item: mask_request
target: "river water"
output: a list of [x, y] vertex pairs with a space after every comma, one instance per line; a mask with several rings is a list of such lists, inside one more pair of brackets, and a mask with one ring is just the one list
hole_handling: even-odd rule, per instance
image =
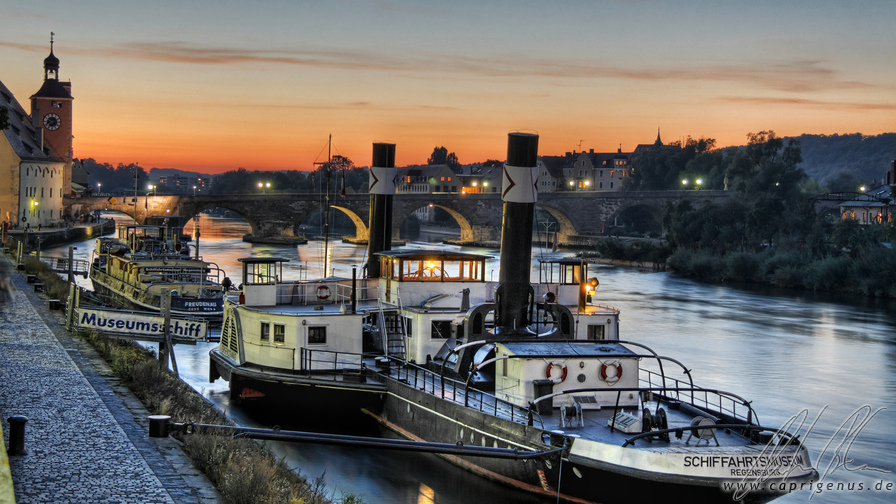
[[[892, 503], [896, 494], [896, 302], [698, 283], [669, 273], [608, 266], [596, 271], [601, 284], [595, 301], [621, 308], [620, 338], [645, 343], [661, 354], [679, 360], [691, 369], [698, 385], [726, 390], [751, 400], [763, 426], [779, 426], [797, 418], [790, 432], [799, 430], [822, 477], [819, 487], [801, 489], [776, 501], [781, 503], [814, 502]], [[393, 503], [546, 502], [476, 478], [432, 456], [314, 445], [271, 445], [290, 465], [313, 479], [323, 474], [328, 488], [337, 497], [354, 493], [369, 503]], [[291, 259], [284, 266], [284, 276], [289, 279], [321, 277], [323, 244], [313, 241], [295, 248], [243, 243], [240, 238], [250, 230], [244, 220], [200, 216], [200, 253], [204, 259], [215, 262], [238, 284], [240, 273], [238, 258], [252, 256], [281, 256]], [[328, 419], [325, 405], [292, 408], [288, 413], [259, 412], [251, 406], [229, 405], [226, 381], [208, 382], [208, 351], [214, 344], [175, 347], [180, 376], [241, 424], [301, 429], [309, 418]], [[337, 239], [328, 252], [334, 275], [350, 277], [352, 265], [359, 267], [366, 261], [365, 247], [345, 244]], [[486, 277], [498, 278], [497, 250], [464, 248], [468, 251], [495, 255], [487, 265]], [[88, 259], [93, 242], [75, 244], [77, 257]], [[370, 425], [353, 426], [352, 433], [376, 433]], [[407, 246], [428, 247], [424, 241], [411, 241]], [[66, 246], [46, 253], [62, 256]], [[533, 261], [543, 253], [533, 250]]]

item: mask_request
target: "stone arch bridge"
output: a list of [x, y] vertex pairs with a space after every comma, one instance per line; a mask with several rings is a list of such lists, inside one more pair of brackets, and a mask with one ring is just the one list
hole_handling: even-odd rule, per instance
[[[135, 207], [133, 197], [114, 198], [115, 204], [107, 197], [91, 197], [71, 200], [70, 213], [76, 215], [102, 209], [117, 210], [133, 216], [136, 209], [137, 221], [141, 222], [149, 215], [175, 215], [190, 216], [215, 207], [230, 210], [247, 220], [254, 236], [290, 236], [298, 234], [300, 225], [314, 212], [325, 207], [320, 194], [300, 194], [260, 195], [207, 195], [137, 196]], [[730, 196], [727, 191], [620, 191], [615, 192], [563, 192], [539, 194], [536, 207], [549, 213], [558, 223], [550, 230], [558, 232], [560, 244], [574, 243], [581, 238], [605, 233], [622, 214], [636, 208], [650, 215], [660, 223], [666, 201], [690, 200], [696, 204], [705, 201], [721, 202]], [[457, 221], [461, 230], [461, 243], [500, 241], [503, 205], [499, 193], [470, 194], [438, 193], [434, 194], [397, 194], [393, 201], [393, 220], [396, 236], [401, 223], [417, 209], [427, 206], [441, 208]], [[356, 240], [368, 239], [369, 195], [364, 193], [330, 197], [330, 208], [345, 213], [356, 225]]]

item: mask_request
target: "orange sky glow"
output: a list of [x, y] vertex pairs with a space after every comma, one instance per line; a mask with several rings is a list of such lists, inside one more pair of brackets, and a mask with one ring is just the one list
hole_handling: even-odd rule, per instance
[[309, 169], [326, 158], [327, 136], [332, 133], [335, 152], [364, 167], [370, 163], [372, 142], [396, 142], [397, 165], [424, 164], [435, 146], [444, 146], [464, 164], [505, 157], [508, 131], [534, 131], [540, 135], [539, 154], [555, 155], [574, 150], [631, 151], [638, 143], [652, 143], [659, 127], [664, 142], [711, 136], [722, 146], [744, 144], [747, 133], [770, 129], [781, 135], [853, 133], [877, 134], [896, 130], [896, 58], [888, 48], [896, 47], [896, 3], [875, 1], [730, 4], [711, 2], [454, 2], [406, 1], [301, 3], [274, 0], [260, 4], [220, 2], [212, 13], [190, 1], [134, 5], [100, 0], [83, 4], [53, 1], [0, 8], [5, 27], [0, 37], [0, 78], [24, 106], [41, 84], [50, 31], [54, 31], [61, 78], [73, 82], [75, 156], [114, 164], [137, 162], [142, 166], [218, 173], [242, 167], [251, 170]]

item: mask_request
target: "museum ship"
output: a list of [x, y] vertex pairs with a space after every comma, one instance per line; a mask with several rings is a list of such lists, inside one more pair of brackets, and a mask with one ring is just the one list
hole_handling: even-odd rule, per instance
[[210, 379], [227, 378], [234, 400], [266, 400], [285, 411], [292, 406], [330, 420], [366, 415], [405, 439], [463, 446], [517, 450], [518, 459], [484, 455], [441, 455], [449, 461], [483, 477], [538, 494], [571, 502], [653, 502], [661, 498], [693, 502], [769, 501], [818, 477], [804, 446], [789, 432], [760, 425], [749, 401], [729, 392], [695, 385], [689, 368], [638, 343], [619, 339], [619, 310], [596, 302], [598, 281], [579, 258], [539, 262], [539, 283], [530, 283], [531, 241], [534, 215], [537, 135], [510, 134], [504, 185], [504, 208], [499, 279], [495, 282], [485, 280], [485, 255], [433, 250], [389, 251], [392, 181], [394, 177], [394, 144], [375, 144], [371, 174], [370, 255], [366, 278], [289, 282], [282, 279], [282, 258], [243, 258], [242, 292], [227, 297], [220, 346], [210, 352]]
[[120, 225], [116, 237], [102, 237], [97, 239], [90, 266], [89, 277], [97, 294], [108, 299], [116, 306], [136, 310], [160, 312], [163, 289], [171, 291], [171, 314], [175, 316], [199, 317], [218, 324], [223, 316], [223, 299], [230, 282], [215, 264], [189, 255], [189, 246], [175, 238], [170, 229], [163, 225]]

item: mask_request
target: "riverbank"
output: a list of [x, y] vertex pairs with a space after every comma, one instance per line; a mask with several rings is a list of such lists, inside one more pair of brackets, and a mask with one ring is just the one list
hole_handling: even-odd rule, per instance
[[12, 229], [8, 231], [9, 236], [26, 243], [29, 248], [44, 247], [86, 240], [115, 232], [116, 226], [114, 219], [104, 219], [94, 223], [76, 223], [72, 227], [56, 228], [35, 228], [26, 230], [22, 229]]
[[[321, 478], [311, 483], [257, 443], [249, 440], [197, 435], [190, 435], [177, 440], [166, 438], [157, 442], [170, 444], [169, 450], [177, 450], [182, 459], [178, 466], [178, 473], [207, 476], [205, 493], [215, 494], [213, 500], [169, 501], [201, 504], [224, 503], [274, 503], [285, 502], [330, 503]], [[148, 413], [171, 415], [175, 421], [229, 424], [225, 416], [212, 404], [186, 384], [161, 367], [153, 354], [134, 342], [110, 339], [100, 334], [88, 333], [69, 337], [61, 327], [64, 323], [61, 313], [55, 315], [41, 306], [47, 317], [53, 317], [57, 338], [65, 339], [80, 347], [82, 352], [90, 355], [92, 365], [101, 369], [102, 382], [113, 381], [117, 385], [116, 393], [126, 399], [136, 409], [130, 416], [141, 425], [119, 429], [145, 438], [148, 431]], [[25, 263], [26, 273], [42, 275], [46, 290], [63, 300], [58, 288], [50, 287], [55, 283], [67, 284], [32, 258]], [[40, 413], [57, 418], [91, 414], [75, 403], [64, 402], [64, 410], [46, 404]], [[3, 257], [4, 275], [15, 283], [18, 295], [23, 295], [29, 286], [20, 275], [12, 272], [12, 265]], [[2, 383], [16, 383], [23, 379], [33, 381], [26, 375]], [[13, 317], [6, 315], [6, 321], [23, 318], [17, 312]], [[27, 293], [36, 298], [33, 303], [47, 304], [35, 294]], [[351, 495], [341, 502], [360, 502]], [[0, 347], [7, 338], [7, 331], [3, 331]], [[0, 410], [7, 414], [4, 403], [0, 400]], [[0, 387], [0, 397], [7, 395], [4, 387]], [[57, 472], [64, 474], [71, 471], [60, 467]], [[141, 498], [135, 498], [134, 502], [146, 502]], [[165, 500], [149, 499], [155, 502], [170, 502]], [[99, 491], [104, 491], [103, 485], [97, 484]]]
[[149, 413], [115, 376], [89, 345], [68, 335], [61, 324], [61, 314], [48, 309], [46, 299], [35, 293], [23, 276], [15, 272], [11, 264], [4, 255], [0, 260], [0, 275], [13, 287], [0, 306], [0, 417], [20, 415], [26, 418], [24, 437], [24, 453], [13, 454], [8, 461], [17, 502], [45, 503], [96, 502], [112, 503], [151, 502], [178, 504], [216, 504], [225, 502], [205, 477], [192, 467], [175, 440], [170, 438], [155, 440], [147, 437]]

